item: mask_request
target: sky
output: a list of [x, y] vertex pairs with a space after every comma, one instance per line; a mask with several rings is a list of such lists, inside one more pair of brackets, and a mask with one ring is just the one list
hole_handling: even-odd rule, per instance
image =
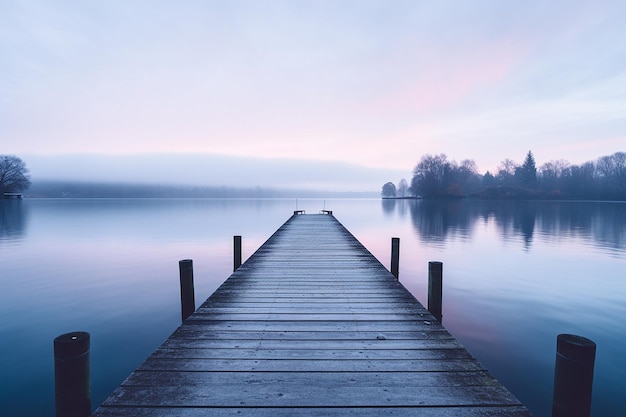
[[[514, 1], [292, 0], [169, 0], [0, 0], [0, 154], [15, 154], [26, 161], [34, 180], [52, 178], [111, 179], [123, 174], [137, 180], [230, 185], [285, 186], [287, 180], [314, 188], [333, 186], [337, 189], [380, 189], [383, 182], [408, 178], [422, 155], [444, 153], [452, 160], [473, 159], [481, 172], [494, 171], [505, 158], [520, 163], [531, 149], [538, 165], [561, 158], [577, 165], [626, 148], [626, 1]], [[218, 162], [231, 165], [222, 169], [198, 169]], [[244, 164], [257, 170], [238, 170]]]

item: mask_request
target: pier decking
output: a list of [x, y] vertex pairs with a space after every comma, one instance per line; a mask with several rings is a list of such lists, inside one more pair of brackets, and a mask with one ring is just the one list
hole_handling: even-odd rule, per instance
[[294, 215], [263, 245], [150, 356], [93, 414], [98, 417], [143, 416], [380, 416], [531, 416], [526, 408], [453, 338], [413, 296], [330, 214]]

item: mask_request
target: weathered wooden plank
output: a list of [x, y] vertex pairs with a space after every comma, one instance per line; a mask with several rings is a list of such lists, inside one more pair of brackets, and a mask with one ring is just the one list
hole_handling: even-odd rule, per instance
[[277, 387], [260, 384], [237, 385], [242, 389], [237, 389], [233, 386], [222, 386], [216, 383], [212, 390], [200, 389], [196, 387], [166, 385], [119, 387], [105, 403], [125, 406], [140, 405], [147, 406], [222, 407], [234, 406], [263, 407], [303, 407], [358, 406], [381, 407], [413, 406], [414, 407], [475, 406], [520, 405], [518, 401], [501, 385], [487, 386], [447, 387], [412, 387], [408, 386], [396, 387], [392, 390], [384, 386], [374, 387], [353, 387], [345, 385], [330, 387], [322, 387], [310, 384], [290, 387], [282, 386]]
[[349, 298], [344, 296], [323, 297], [295, 296], [270, 296], [266, 295], [262, 297], [243, 296], [239, 297], [234, 293], [227, 295], [221, 294], [203, 303], [202, 306], [206, 306], [214, 304], [221, 305], [228, 304], [232, 300], [234, 304], [239, 303], [265, 304], [270, 303], [278, 305], [287, 303], [292, 305], [301, 304], [313, 304], [320, 305], [331, 304], [335, 305], [348, 304], [356, 306], [363, 305], [381, 306], [379, 305], [389, 306], [398, 303], [402, 304], [411, 303], [416, 303], [415, 299], [397, 296], [381, 297], [383, 296], [362, 296]]
[[[312, 288], [336, 292], [338, 288], [346, 289], [356, 293], [363, 292], [367, 293], [371, 291], [383, 293], [390, 293], [408, 296], [403, 289], [396, 283], [382, 281], [378, 282], [363, 283], [363, 280], [373, 279], [373, 277], [363, 276], [366, 274], [360, 274], [353, 280], [346, 281], [342, 280], [319, 280], [311, 272], [313, 281], [307, 282], [288, 282], [282, 283], [274, 277], [264, 277], [258, 281], [252, 280], [242, 280], [238, 282], [231, 282], [220, 287], [220, 291], [266, 291], [276, 289], [299, 289], [303, 288], [308, 290]], [[274, 280], [274, 282], [262, 282], [265, 280]]]
[[293, 217], [276, 231], [247, 261], [114, 392], [96, 412], [95, 416], [251, 416], [362, 416], [408, 415], [437, 416], [530, 416], [508, 390], [498, 383], [362, 245], [330, 215]]
[[357, 313], [386, 312], [412, 312], [425, 313], [427, 312], [423, 307], [414, 305], [414, 303], [403, 302], [385, 303], [370, 303], [356, 304], [340, 302], [336, 303], [319, 303], [301, 302], [296, 305], [292, 303], [275, 302], [237, 303], [230, 303], [214, 302], [210, 304], [205, 304], [197, 309], [197, 313], [208, 314], [214, 311], [219, 312], [255, 312], [259, 313], [268, 312], [307, 312], [311, 311], [316, 312], [322, 311], [326, 312], [330, 309], [336, 313], [349, 312]]
[[173, 349], [186, 347], [204, 349], [223, 348], [248, 349], [281, 349], [303, 349], [312, 348], [329, 351], [343, 349], [357, 350], [362, 349], [377, 349], [381, 350], [398, 349], [457, 349], [462, 347], [455, 339], [441, 336], [442, 338], [405, 340], [385, 340], [383, 344], [379, 340], [365, 341], [355, 341], [300, 339], [264, 339], [260, 340], [250, 339], [237, 339], [217, 340], [209, 338], [201, 339], [177, 339], [171, 338], [161, 346]]
[[[345, 298], [354, 298], [362, 296], [396, 298], [405, 296], [400, 290], [394, 289], [384, 289], [373, 291], [354, 289], [347, 287], [335, 286], [337, 287], [327, 289], [315, 287], [315, 291], [309, 291], [303, 295], [304, 288], [290, 288], [286, 287], [280, 288], [270, 288], [266, 289], [262, 288], [248, 289], [242, 286], [241, 290], [231, 290], [235, 295], [240, 294], [245, 297], [262, 297], [287, 296], [296, 298], [299, 297], [313, 297], [322, 298], [330, 296], [335, 296]], [[226, 296], [229, 290], [224, 290], [221, 295]]]
[[275, 301], [279, 303], [289, 302], [294, 303], [305, 303], [336, 304], [340, 303], [357, 304], [369, 304], [373, 305], [380, 304], [385, 304], [389, 305], [395, 303], [396, 301], [404, 303], [409, 302], [415, 302], [415, 300], [408, 299], [405, 297], [394, 295], [383, 295], [373, 296], [369, 294], [365, 295], [360, 293], [348, 298], [345, 294], [327, 294], [315, 296], [306, 294], [273, 294], [267, 293], [260, 295], [243, 295], [239, 298], [235, 292], [229, 294], [223, 294], [209, 301], [209, 303], [214, 301], [224, 303], [231, 299], [238, 299], [242, 302], [271, 302]]
[[[435, 330], [439, 327], [433, 327], [433, 322], [426, 319], [429, 318], [425, 316], [423, 321], [401, 321], [397, 322], [384, 320], [368, 322], [342, 321], [301, 321], [297, 322], [293, 321], [235, 321], [189, 320], [181, 327], [181, 331], [185, 330], [189, 327], [198, 329], [202, 327], [216, 329], [247, 331], [317, 331], [321, 332], [328, 331], [368, 331], [372, 332], [401, 331], [418, 331]], [[431, 324], [426, 323], [428, 320]]]
[[229, 372], [255, 371], [266, 372], [287, 372], [291, 371], [304, 372], [394, 372], [404, 371], [421, 372], [429, 372], [440, 371], [445, 372], [480, 371], [486, 370], [478, 361], [464, 359], [436, 360], [414, 360], [366, 359], [362, 360], [334, 359], [313, 360], [283, 359], [268, 360], [254, 359], [210, 359], [202, 358], [198, 359], [190, 358], [184, 359], [158, 358], [151, 356], [137, 369], [145, 371], [151, 370], [156, 371], [168, 370], [173, 371], [208, 372], [220, 371]]
[[443, 409], [439, 407], [434, 408], [424, 407], [331, 407], [259, 407], [245, 408], [241, 407], [225, 408], [210, 408], [168, 407], [159, 406], [159, 408], [133, 407], [103, 407], [95, 412], [94, 417], [124, 417], [128, 416], [141, 417], [205, 417], [209, 415], [213, 417], [318, 417], [322, 416], [331, 417], [357, 416], [362, 417], [384, 417], [388, 416], [401, 417], [442, 417], [526, 417], [531, 416], [523, 406], [464, 407], [447, 407]]
[[201, 387], [214, 383], [222, 385], [237, 385], [243, 382], [247, 385], [262, 385], [271, 386], [278, 391], [289, 390], [300, 387], [307, 387], [314, 375], [317, 385], [329, 388], [335, 387], [340, 388], [346, 385], [353, 387], [378, 387], [395, 388], [401, 386], [416, 387], [445, 387], [452, 386], [459, 387], [493, 385], [498, 385], [497, 381], [486, 371], [456, 372], [452, 375], [448, 372], [436, 372], [420, 373], [404, 371], [398, 372], [345, 372], [341, 373], [321, 372], [316, 373], [300, 372], [197, 372], [196, 373], [173, 371], [162, 372], [136, 371], [122, 384], [127, 387], [136, 386], [168, 385], [175, 386]]
[[401, 291], [395, 289], [389, 290], [378, 290], [356, 289], [344, 286], [336, 285], [336, 286], [325, 288], [318, 286], [311, 286], [311, 288], [294, 287], [268, 288], [257, 288], [251, 289], [243, 288], [240, 290], [225, 290], [219, 295], [228, 296], [228, 291], [233, 291], [235, 296], [240, 295], [243, 297], [288, 297], [299, 298], [303, 297], [314, 298], [323, 298], [329, 296], [333, 296], [337, 298], [352, 299], [364, 296], [372, 298], [379, 298], [408, 300]]
[[326, 359], [331, 358], [339, 360], [348, 359], [402, 359], [425, 360], [441, 360], [460, 359], [471, 360], [472, 358], [466, 350], [461, 348], [433, 349], [350, 349], [331, 350], [309, 349], [274, 349], [230, 348], [212, 348], [208, 349], [196, 348], [160, 348], [153, 353], [152, 358], [180, 359], [253, 359], [275, 360], [288, 358], [295, 359]]
[[243, 292], [260, 293], [277, 290], [296, 292], [297, 293], [301, 290], [311, 291], [311, 295], [328, 292], [335, 293], [340, 293], [343, 291], [349, 291], [348, 297], [352, 294], [367, 294], [371, 297], [378, 295], [394, 295], [409, 298], [407, 294], [400, 288], [391, 287], [385, 284], [375, 285], [352, 285], [348, 282], [340, 282], [332, 283], [326, 282], [303, 284], [290, 284], [280, 285], [256, 284], [252, 282], [243, 282], [239, 285], [230, 284], [219, 288], [221, 294], [233, 291], [239, 294]]
[[[180, 340], [186, 343], [188, 339], [199, 340], [203, 339], [218, 340], [362, 340], [398, 340], [454, 340], [448, 332], [444, 330], [414, 331], [387, 331], [383, 333], [367, 331], [288, 331], [281, 330], [273, 331], [265, 329], [256, 331], [251, 330], [243, 331], [219, 328], [212, 326], [199, 326], [184, 326], [173, 333], [171, 341]], [[166, 341], [164, 347], [170, 342]]]
[[244, 333], [237, 338], [233, 335], [227, 339], [202, 338], [186, 339], [170, 338], [170, 343], [163, 345], [171, 348], [179, 340], [186, 346], [194, 345], [194, 341], [204, 346], [211, 344], [213, 348], [220, 344], [226, 346], [230, 345], [240, 347], [246, 342], [256, 342], [268, 349], [277, 348], [310, 348], [331, 350], [338, 349], [434, 349], [446, 347], [461, 348], [460, 344], [446, 332], [440, 332], [433, 338], [409, 338], [399, 339], [387, 338], [386, 333], [380, 333], [369, 339], [337, 339], [329, 338], [324, 334], [320, 334], [315, 338], [281, 338], [271, 337], [254, 339]]
[[196, 321], [220, 321], [224, 320], [229, 321], [290, 321], [294, 322], [305, 321], [346, 321], [363, 322], [386, 321], [406, 321], [413, 322], [425, 320], [423, 314], [420, 318], [420, 313], [378, 313], [374, 314], [354, 313], [350, 312], [344, 313], [223, 313], [215, 312], [211, 314], [205, 314], [199, 312], [189, 319], [191, 322]]

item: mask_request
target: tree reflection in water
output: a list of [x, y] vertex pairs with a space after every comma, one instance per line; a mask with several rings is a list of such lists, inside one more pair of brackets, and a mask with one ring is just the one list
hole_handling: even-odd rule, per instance
[[0, 241], [5, 240], [9, 240], [18, 238], [22, 236], [25, 230], [27, 222], [27, 209], [25, 206], [23, 201], [17, 200], [0, 200]]
[[595, 245], [605, 248], [622, 249], [626, 244], [626, 203], [621, 202], [551, 201], [501, 201], [467, 200], [383, 200], [383, 210], [387, 216], [397, 211], [400, 216], [400, 211], [409, 208], [412, 224], [417, 235], [422, 241], [432, 243], [443, 242], [451, 238], [470, 238], [478, 221], [495, 223], [503, 239], [508, 240], [521, 236], [527, 249], [531, 247], [536, 234], [561, 238], [576, 237], [592, 240]]

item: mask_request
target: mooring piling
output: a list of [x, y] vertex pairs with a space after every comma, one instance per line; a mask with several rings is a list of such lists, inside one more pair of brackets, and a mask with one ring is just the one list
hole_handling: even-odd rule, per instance
[[77, 331], [60, 335], [54, 339], [55, 398], [56, 417], [87, 417], [91, 415], [91, 396], [89, 355], [90, 349], [90, 333], [82, 331]]
[[428, 263], [428, 309], [433, 316], [441, 323], [442, 321], [442, 270], [443, 266], [442, 262], [432, 261]]
[[195, 310], [195, 302], [193, 276], [193, 261], [190, 259], [187, 259], [179, 261], [180, 283], [181, 307], [181, 315], [183, 323]]
[[395, 278], [399, 280], [399, 261], [400, 239], [397, 237], [392, 237], [391, 244], [391, 272]]
[[233, 271], [235, 271], [241, 266], [242, 262], [242, 237], [239, 235], [235, 235], [233, 238], [233, 244], [234, 264]]
[[596, 343], [584, 337], [570, 334], [558, 334], [557, 339], [557, 348], [555, 366], [555, 372], [552, 417], [590, 417], [593, 377], [596, 349]]

